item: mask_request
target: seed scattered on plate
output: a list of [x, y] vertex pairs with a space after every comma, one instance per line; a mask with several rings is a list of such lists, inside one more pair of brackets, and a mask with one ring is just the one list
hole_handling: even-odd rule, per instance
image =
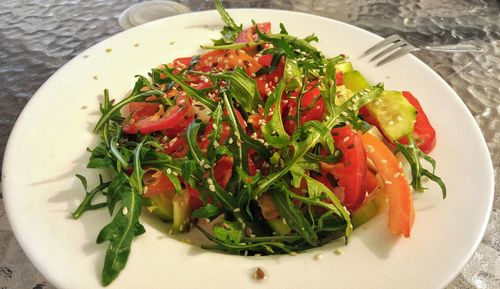
[[319, 260], [323, 257], [322, 254], [318, 254], [314, 256], [315, 261], [316, 260]]
[[336, 248], [338, 249], [335, 249], [334, 253], [337, 255], [341, 255], [342, 254], [342, 250], [340, 248]]
[[108, 48], [104, 51], [107, 53], [113, 52], [112, 51], [113, 49], [112, 48]]
[[254, 273], [253, 277], [258, 280], [262, 280], [266, 279], [266, 275], [264, 271], [259, 267], [257, 267]]

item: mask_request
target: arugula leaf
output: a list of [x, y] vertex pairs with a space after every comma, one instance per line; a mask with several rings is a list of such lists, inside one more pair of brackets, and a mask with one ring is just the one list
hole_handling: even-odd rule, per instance
[[[435, 175], [435, 168], [436, 164], [435, 160], [421, 151], [416, 144], [414, 138], [410, 135], [408, 137], [409, 143], [408, 145], [404, 145], [400, 143], [396, 143], [398, 151], [402, 153], [409, 163], [411, 168], [412, 174], [412, 180], [411, 184], [414, 189], [418, 191], [422, 191], [426, 189], [422, 184], [422, 177], [427, 177], [433, 181], [438, 184], [442, 191], [443, 199], [445, 199], [447, 192], [446, 187], [444, 183], [441, 178]], [[421, 158], [423, 159], [432, 165], [432, 172], [431, 172], [423, 167], [420, 160]]]
[[310, 224], [305, 218], [301, 211], [294, 206], [290, 198], [287, 190], [283, 190], [279, 191], [271, 191], [271, 196], [277, 208], [280, 213], [281, 217], [285, 219], [287, 224], [296, 232], [303, 237], [306, 242], [313, 246], [316, 246], [318, 241], [318, 237], [316, 233]]
[[256, 81], [248, 76], [243, 68], [236, 68], [230, 75], [227, 79], [228, 79], [229, 83], [229, 92], [233, 97], [247, 113], [257, 110], [259, 104], [263, 104], [257, 87]]
[[80, 180], [85, 191], [85, 197], [79, 206], [75, 211], [71, 213], [73, 219], [78, 219], [81, 215], [87, 211], [92, 210], [98, 209], [106, 206], [106, 203], [92, 204], [94, 197], [103, 192], [110, 184], [109, 182], [103, 182], [101, 174], [99, 177], [101, 183], [91, 191], [89, 192], [87, 188], [87, 181], [85, 177], [81, 175], [77, 174], [76, 177]]
[[[281, 99], [285, 86], [284, 80], [281, 80], [278, 84], [266, 103], [266, 108], [272, 106], [268, 103], [274, 102], [274, 107], [273, 114], [269, 123], [266, 124], [262, 129], [263, 134], [266, 141], [272, 146], [278, 148], [282, 148], [287, 147], [290, 143], [290, 136], [286, 132], [282, 121], [281, 112]], [[266, 115], [271, 110], [270, 109], [266, 109]]]
[[238, 27], [219, 0], [215, 0], [215, 6], [220, 15], [222, 20], [226, 25], [221, 31], [222, 39], [217, 40], [213, 40], [215, 46], [227, 44], [234, 43], [235, 39], [238, 37], [239, 33], [243, 31], [241, 23]]
[[109, 285], [118, 275], [125, 266], [130, 252], [130, 248], [133, 237], [146, 232], [139, 222], [139, 218], [141, 205], [141, 198], [138, 192], [133, 190], [130, 186], [124, 186], [120, 192], [121, 205], [121, 209], [115, 216], [112, 221], [101, 230], [96, 241], [99, 244], [109, 240], [109, 244], [106, 253], [102, 275], [102, 282], [104, 286]]
[[191, 217], [196, 218], [211, 218], [216, 216], [220, 214], [220, 211], [218, 207], [212, 204], [208, 204], [205, 206], [197, 209], [192, 212]]

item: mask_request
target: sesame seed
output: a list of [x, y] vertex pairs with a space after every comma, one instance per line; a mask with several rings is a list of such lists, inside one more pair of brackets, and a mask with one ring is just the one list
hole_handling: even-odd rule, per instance
[[385, 180], [384, 183], [389, 185], [393, 183], [392, 182], [388, 180]]
[[204, 163], [203, 168], [208, 169], [212, 168], [211, 167], [209, 164], [205, 164]]
[[315, 261], [316, 260], [319, 260], [323, 257], [322, 254], [318, 254], [314, 256]]
[[205, 161], [203, 158], [199, 163], [200, 166], [203, 166]]
[[174, 171], [172, 174], [175, 176], [176, 176], [180, 175], [178, 173]]
[[212, 128], [215, 130], [217, 130], [217, 126], [214, 122], [212, 125]]
[[213, 181], [210, 177], [208, 180], [207, 178], [207, 182], [209, 185], [213, 184]]
[[216, 190], [215, 186], [212, 184], [213, 185], [209, 185], [209, 190], [213, 192], [217, 191]]
[[128, 213], [128, 209], [129, 208], [125, 207], [122, 209], [122, 213], [123, 215], [127, 215]]
[[343, 142], [348, 142], [349, 140], [349, 136], [346, 136], [343, 140]]
[[236, 208], [232, 211], [236, 213], [237, 213], [241, 211], [241, 209], [240, 208]]
[[334, 253], [337, 255], [341, 255], [342, 254], [342, 250], [338, 248], [334, 250]]
[[167, 174], [171, 174], [172, 172], [171, 168], [167, 168], [167, 172], [166, 170]]
[[390, 121], [387, 123], [391, 126], [394, 125], [394, 121], [390, 120], [392, 121]]
[[380, 162], [382, 164], [387, 164], [387, 160], [383, 159], [381, 159]]
[[398, 172], [394, 174], [395, 179], [396, 178], [400, 176], [401, 174], [402, 173]]
[[284, 223], [286, 226], [287, 222], [286, 224], [286, 219], [284, 218], [282, 218], [283, 225]]
[[401, 168], [403, 167], [402, 163], [400, 162], [399, 161], [398, 167]]

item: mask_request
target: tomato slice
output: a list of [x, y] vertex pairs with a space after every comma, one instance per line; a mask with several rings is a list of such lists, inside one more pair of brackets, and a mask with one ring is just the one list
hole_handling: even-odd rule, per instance
[[246, 73], [249, 75], [256, 73], [262, 66], [259, 62], [243, 50], [213, 50], [200, 56], [200, 59], [194, 70], [208, 72], [214, 69], [218, 71], [224, 71], [231, 70], [237, 67], [241, 67], [245, 69]]
[[260, 32], [265, 34], [269, 34], [271, 29], [271, 25], [270, 22], [265, 22], [263, 23], [259, 23], [247, 28], [241, 32], [238, 36], [235, 41], [235, 43], [242, 43], [253, 42], [257, 40], [258, 39], [258, 35], [256, 33], [256, 27], [258, 28]]
[[167, 194], [168, 197], [172, 198], [175, 193], [175, 189], [173, 185], [169, 179], [162, 171], [158, 170], [147, 170], [143, 177], [144, 189], [144, 197], [150, 197], [162, 194]]
[[175, 158], [181, 158], [186, 156], [189, 148], [185, 138], [184, 136], [178, 135], [175, 139], [175, 141], [166, 145], [164, 152], [169, 155], [173, 156]]
[[342, 187], [344, 193], [343, 204], [350, 210], [354, 210], [363, 203], [366, 193], [366, 184], [367, 164], [365, 150], [364, 150], [360, 132], [354, 130], [348, 126], [332, 129], [335, 146], [341, 151], [343, 155], [339, 163], [335, 164], [321, 163], [322, 169], [335, 177], [338, 181], [338, 185]]
[[146, 134], [162, 130], [170, 129], [176, 127], [180, 123], [186, 123], [189, 117], [186, 117], [190, 109], [190, 102], [185, 95], [179, 95], [177, 98], [177, 104], [169, 108], [166, 112], [162, 113], [161, 109], [158, 110], [159, 105], [155, 103], [157, 110], [152, 114], [148, 114], [153, 111], [151, 105], [143, 105], [144, 108], [134, 112], [132, 114], [122, 126], [125, 133], [133, 134], [137, 133]]
[[[434, 129], [430, 123], [423, 109], [418, 101], [411, 93], [407, 91], [403, 91], [402, 93], [405, 98], [415, 107], [417, 111], [416, 120], [414, 127], [413, 134], [416, 140], [417, 145], [423, 152], [427, 154], [432, 151], [435, 146], [436, 142], [436, 133]], [[408, 142], [407, 138], [402, 138], [399, 142], [407, 144]]]
[[399, 162], [386, 145], [380, 140], [367, 133], [362, 135], [362, 140], [367, 156], [374, 164], [378, 172], [381, 176], [384, 182], [384, 190], [387, 194], [389, 206], [389, 217], [388, 226], [390, 231], [394, 234], [409, 237], [414, 220], [414, 212], [412, 196], [409, 185], [405, 177], [402, 169], [399, 165]]
[[229, 156], [225, 155], [218, 160], [216, 162], [213, 169], [214, 171], [214, 175], [215, 179], [220, 186], [225, 189], [231, 178], [232, 174], [233, 158]]

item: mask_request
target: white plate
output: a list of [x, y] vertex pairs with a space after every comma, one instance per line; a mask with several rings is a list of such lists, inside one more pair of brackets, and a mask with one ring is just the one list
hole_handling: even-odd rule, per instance
[[[147, 233], [134, 240], [127, 267], [108, 288], [388, 288], [442, 288], [456, 276], [478, 245], [485, 229], [492, 203], [493, 189], [493, 171], [486, 144], [474, 119], [456, 93], [433, 71], [413, 56], [406, 56], [379, 68], [360, 58], [361, 52], [379, 40], [378, 36], [344, 23], [316, 16], [284, 11], [244, 9], [230, 11], [237, 22], [272, 21], [275, 32], [282, 21], [290, 33], [300, 36], [316, 33], [320, 39], [319, 46], [327, 55], [350, 54], [355, 65], [371, 82], [384, 81], [387, 89], [410, 90], [419, 98], [438, 134], [437, 146], [432, 155], [438, 162], [438, 173], [446, 182], [450, 196], [443, 202], [439, 189], [431, 183], [429, 192], [415, 196], [416, 217], [411, 239], [394, 238], [386, 230], [386, 216], [382, 215], [355, 231], [348, 246], [342, 247], [342, 255], [335, 254], [334, 249], [343, 244], [337, 242], [300, 255], [250, 258], [226, 255], [202, 250], [168, 237], [151, 220], [143, 220]], [[98, 288], [106, 245], [95, 245], [96, 234], [109, 219], [105, 210], [87, 213], [80, 220], [74, 221], [68, 216], [82, 198], [82, 187], [74, 176], [77, 172], [95, 176], [96, 172], [85, 169], [88, 154], [86, 148], [95, 144], [97, 138], [90, 131], [98, 117], [98, 102], [104, 88], [109, 88], [112, 97], [120, 98], [133, 86], [135, 74], [146, 74], [151, 68], [179, 57], [196, 53], [200, 44], [210, 42], [210, 38], [217, 38], [221, 23], [215, 11], [210, 11], [167, 18], [128, 30], [98, 44], [79, 55], [54, 74], [32, 98], [19, 118], [11, 135], [5, 155], [3, 171], [3, 191], [8, 216], [17, 239], [37, 268], [56, 286], [62, 288]], [[261, 282], [254, 281], [251, 276], [257, 266], [265, 269], [268, 279]], [[322, 259], [313, 258], [322, 253]]]

